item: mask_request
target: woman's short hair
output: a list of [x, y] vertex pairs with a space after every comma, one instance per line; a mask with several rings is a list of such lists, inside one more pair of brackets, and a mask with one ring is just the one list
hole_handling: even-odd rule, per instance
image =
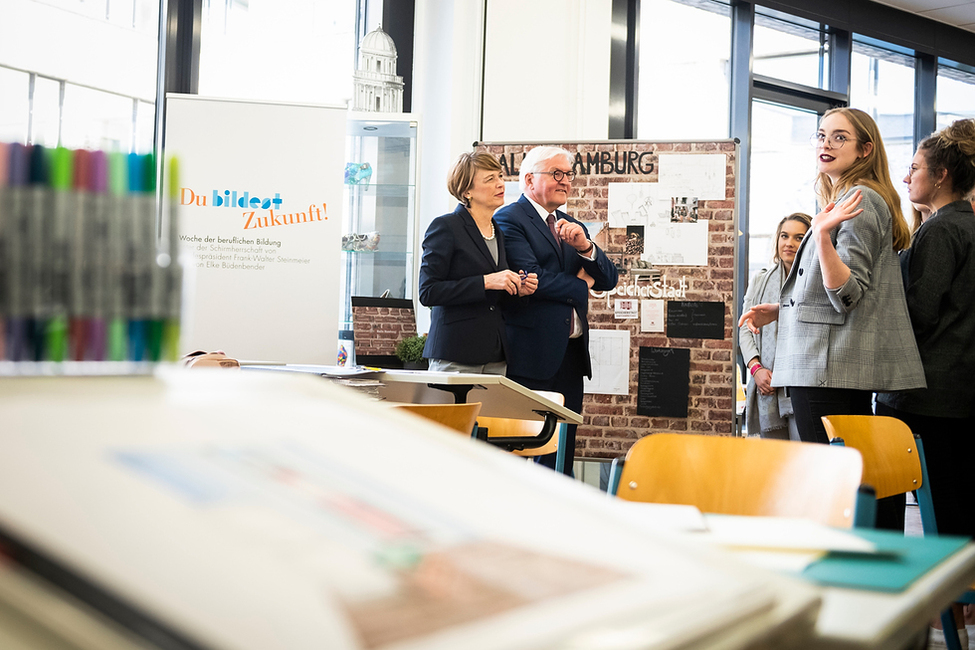
[[528, 151], [525, 155], [520, 166], [519, 181], [521, 191], [524, 192], [526, 188], [526, 174], [536, 172], [541, 170], [541, 164], [555, 157], [559, 157], [563, 158], [567, 166], [571, 168], [574, 163], [574, 159], [571, 153], [563, 148], [555, 146], [538, 146]]
[[503, 172], [502, 167], [496, 156], [486, 152], [468, 152], [460, 155], [448, 175], [447, 184], [448, 191], [459, 201], [469, 207], [469, 200], [465, 198], [465, 194], [473, 187], [475, 175], [478, 170]]
[[777, 227], [773, 242], [773, 260], [776, 264], [781, 262], [778, 252], [778, 243], [784, 224], [789, 221], [795, 221], [805, 225], [807, 233], [811, 226], [812, 217], [804, 213], [797, 212], [789, 215], [781, 219]]
[[924, 139], [918, 147], [918, 151], [923, 155], [929, 174], [935, 175], [941, 170], [945, 170], [952, 183], [952, 188], [963, 197], [969, 197], [975, 187], [975, 119], [962, 119], [954, 122], [948, 126]]
[[863, 153], [865, 143], [872, 143], [872, 149], [869, 154], [860, 156], [847, 170], [842, 173], [835, 184], [826, 174], [820, 173], [817, 179], [817, 193], [822, 208], [838, 199], [856, 185], [862, 185], [876, 191], [884, 200], [892, 216], [893, 244], [894, 249], [899, 251], [908, 247], [910, 243], [910, 231], [902, 212], [900, 197], [895, 188], [890, 176], [887, 156], [877, 123], [865, 112], [856, 108], [839, 107], [828, 110], [822, 118], [838, 113], [847, 118], [854, 130], [855, 142], [858, 152]]

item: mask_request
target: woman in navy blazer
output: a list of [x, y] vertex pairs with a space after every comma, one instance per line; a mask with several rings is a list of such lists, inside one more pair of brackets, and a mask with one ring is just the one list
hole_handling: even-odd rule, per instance
[[493, 219], [493, 212], [504, 203], [504, 185], [500, 163], [490, 154], [480, 152], [462, 154], [448, 176], [448, 191], [461, 202], [453, 212], [434, 219], [425, 234], [419, 278], [419, 297], [421, 304], [432, 308], [430, 329], [424, 351], [431, 370], [496, 374], [504, 374], [508, 356], [501, 302], [511, 296], [527, 296], [537, 288], [537, 274], [516, 273], [508, 269], [503, 235]]

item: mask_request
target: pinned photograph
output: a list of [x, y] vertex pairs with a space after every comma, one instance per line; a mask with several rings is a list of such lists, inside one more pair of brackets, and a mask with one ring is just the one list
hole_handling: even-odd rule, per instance
[[643, 255], [645, 247], [644, 240], [645, 226], [626, 226], [627, 238], [624, 251], [626, 255]]
[[696, 223], [698, 220], [698, 197], [673, 197], [671, 201], [671, 222], [676, 223]]

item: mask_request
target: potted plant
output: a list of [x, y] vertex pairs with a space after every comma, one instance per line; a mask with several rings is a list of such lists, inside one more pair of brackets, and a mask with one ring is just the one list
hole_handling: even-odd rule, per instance
[[399, 359], [403, 361], [405, 369], [418, 369], [422, 370], [427, 368], [427, 360], [423, 358], [423, 350], [426, 342], [427, 334], [415, 335], [403, 339], [398, 342], [395, 349], [395, 354]]

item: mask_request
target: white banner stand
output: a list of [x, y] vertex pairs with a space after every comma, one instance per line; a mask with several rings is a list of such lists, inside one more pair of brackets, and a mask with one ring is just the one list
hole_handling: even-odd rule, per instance
[[234, 100], [174, 94], [167, 95], [165, 159], [177, 158], [180, 254], [186, 271], [182, 319], [181, 350], [221, 350], [238, 359], [278, 362], [335, 364], [338, 320], [343, 178], [347, 111], [342, 107]]

